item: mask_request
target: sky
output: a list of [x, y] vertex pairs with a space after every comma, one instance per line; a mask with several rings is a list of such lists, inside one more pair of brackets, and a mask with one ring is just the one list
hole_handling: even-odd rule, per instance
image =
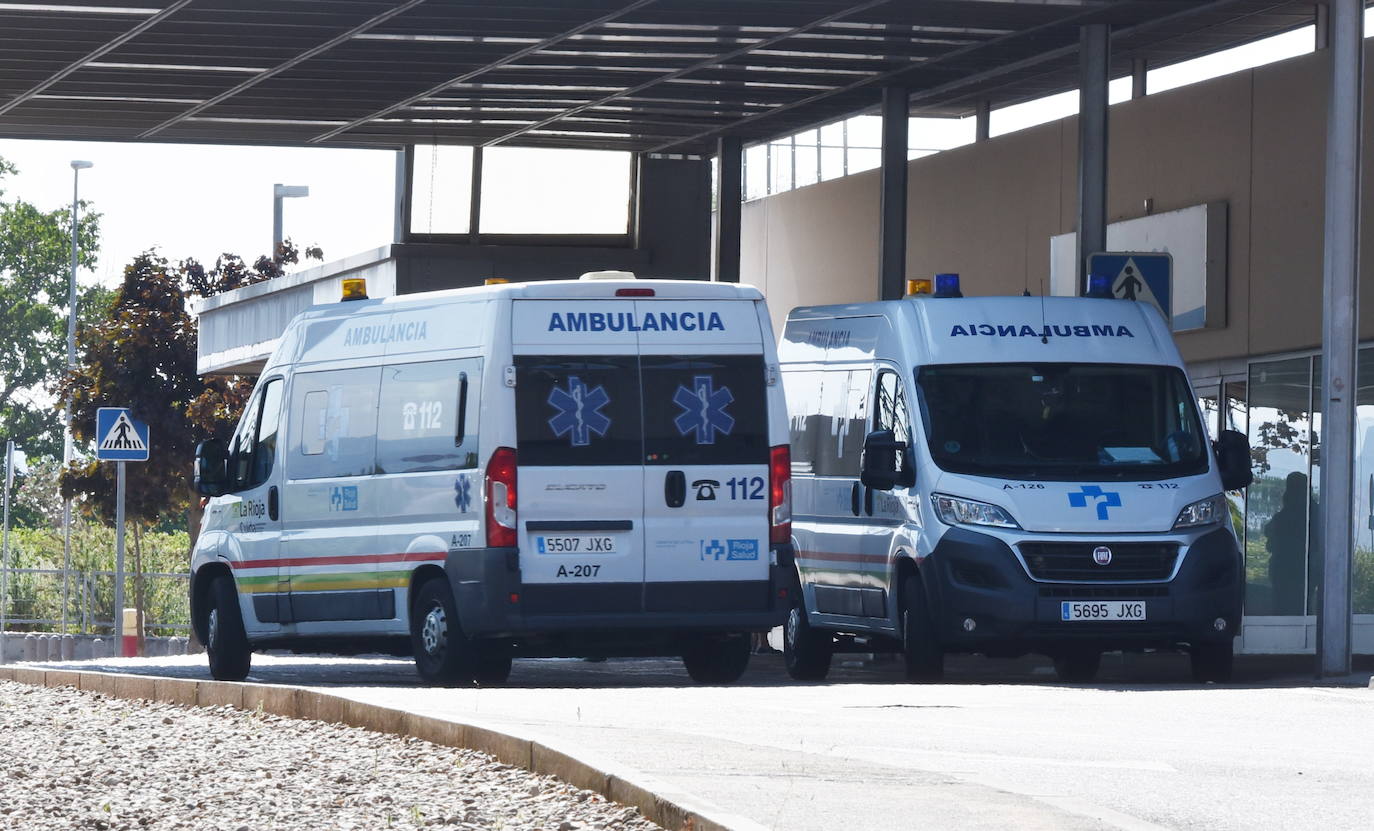
[[[21, 198], [47, 210], [71, 204], [74, 159], [92, 161], [95, 167], [80, 172], [80, 195], [102, 214], [102, 240], [97, 269], [79, 276], [82, 282], [115, 283], [128, 261], [150, 247], [174, 261], [193, 256], [208, 267], [220, 253], [233, 252], [251, 261], [271, 247], [273, 183], [309, 186], [310, 196], [284, 200], [284, 233], [301, 245], [320, 245], [328, 262], [389, 243], [392, 239], [395, 151], [19, 140], [0, 139], [0, 156], [18, 165], [19, 173], [0, 181], [6, 201]], [[1311, 51], [1314, 31], [1310, 26], [1254, 44], [1148, 73], [1151, 93]], [[994, 111], [990, 131], [995, 136], [1075, 113], [1078, 93], [1070, 92]], [[932, 147], [963, 143], [967, 126], [952, 122], [949, 139], [933, 136]], [[1116, 79], [1111, 86], [1113, 102], [1129, 95], [1129, 79]], [[1366, 32], [1374, 31], [1374, 13], [1366, 13]], [[518, 194], [526, 191], [517, 187], [488, 190]], [[417, 191], [417, 204], [432, 205]]]

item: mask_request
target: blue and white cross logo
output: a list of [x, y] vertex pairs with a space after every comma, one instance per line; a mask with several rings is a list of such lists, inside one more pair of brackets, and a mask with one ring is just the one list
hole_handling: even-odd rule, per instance
[[1069, 492], [1068, 497], [1071, 507], [1087, 507], [1090, 496], [1095, 502], [1098, 520], [1108, 520], [1108, 508], [1123, 506], [1119, 492], [1104, 491], [1097, 485], [1086, 485], [1081, 487], [1081, 492]]
[[713, 378], [708, 375], [694, 376], [692, 389], [679, 385], [672, 400], [683, 410], [674, 421], [681, 436], [695, 433], [695, 443], [701, 445], [713, 444], [717, 433], [727, 436], [731, 433], [735, 420], [725, 409], [733, 400], [733, 395], [727, 386], [714, 390]]
[[455, 482], [455, 503], [460, 512], [467, 513], [472, 502], [471, 495], [471, 486], [467, 476], [459, 476]]
[[550, 392], [546, 402], [556, 410], [556, 414], [547, 420], [556, 438], [569, 435], [571, 446], [578, 447], [590, 445], [591, 434], [604, 436], [613, 421], [600, 410], [610, 403], [610, 397], [601, 385], [589, 388], [576, 376], [569, 376], [567, 390], [556, 386]]

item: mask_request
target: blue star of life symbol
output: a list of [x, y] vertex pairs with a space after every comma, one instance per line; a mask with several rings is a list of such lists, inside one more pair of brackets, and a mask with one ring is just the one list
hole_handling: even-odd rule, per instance
[[726, 412], [726, 408], [733, 400], [733, 395], [727, 386], [714, 390], [713, 378], [708, 375], [694, 377], [692, 389], [679, 385], [672, 400], [683, 410], [675, 419], [675, 425], [682, 437], [694, 432], [696, 444], [704, 445], [714, 444], [716, 433], [729, 436], [736, 420]]
[[577, 447], [589, 445], [593, 434], [604, 436], [613, 421], [600, 410], [610, 403], [610, 397], [601, 385], [589, 388], [576, 376], [569, 376], [567, 390], [556, 386], [550, 392], [546, 402], [558, 412], [547, 421], [556, 438], [569, 435], [571, 445]]
[[468, 511], [471, 504], [471, 487], [467, 476], [460, 476], [455, 482], [455, 503], [459, 510], [464, 513]]
[[1097, 515], [1098, 520], [1107, 520], [1109, 507], [1122, 507], [1121, 495], [1117, 492], [1104, 491], [1097, 485], [1086, 485], [1081, 487], [1081, 492], [1069, 492], [1068, 497], [1071, 507], [1087, 507], [1089, 496], [1095, 500]]

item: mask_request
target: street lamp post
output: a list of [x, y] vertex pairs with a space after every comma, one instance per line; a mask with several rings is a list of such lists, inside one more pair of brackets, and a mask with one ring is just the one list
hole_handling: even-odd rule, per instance
[[273, 187], [273, 242], [271, 256], [275, 258], [283, 240], [283, 199], [309, 196], [309, 186], [292, 186], [275, 183]]
[[[73, 159], [70, 163], [73, 170], [73, 197], [71, 215], [71, 258], [69, 278], [68, 330], [67, 337], [67, 368], [70, 373], [76, 367], [76, 351], [75, 342], [77, 307], [77, 285], [76, 281], [79, 253], [78, 235], [79, 227], [79, 170], [93, 168], [93, 162]], [[66, 635], [70, 582], [71, 552], [71, 500], [65, 498], [63, 516], [64, 555], [63, 584], [63, 598], [61, 622], [62, 633]], [[64, 470], [70, 463], [73, 453], [71, 426], [72, 399], [69, 393], [64, 409], [64, 435], [63, 466]]]

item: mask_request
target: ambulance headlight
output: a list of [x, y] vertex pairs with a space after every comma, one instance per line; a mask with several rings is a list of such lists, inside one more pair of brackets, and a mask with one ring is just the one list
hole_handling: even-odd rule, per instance
[[1174, 529], [1178, 529], [1203, 526], [1220, 522], [1228, 513], [1227, 501], [1222, 493], [1217, 495], [1195, 502], [1182, 509], [1174, 525]]
[[987, 503], [940, 494], [932, 494], [932, 501], [937, 514], [942, 521], [950, 525], [976, 525], [1015, 529], [1021, 528], [1008, 513], [1000, 507]]

